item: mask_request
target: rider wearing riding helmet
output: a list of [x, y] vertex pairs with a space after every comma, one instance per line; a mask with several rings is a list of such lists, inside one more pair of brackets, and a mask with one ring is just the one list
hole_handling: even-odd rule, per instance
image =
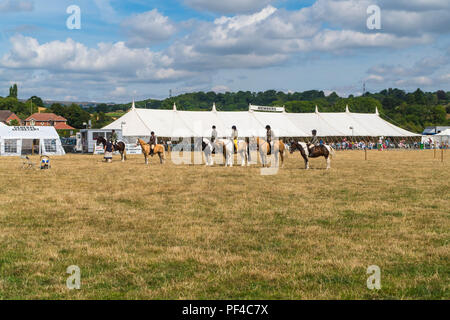
[[318, 137], [317, 136], [317, 130], [313, 129], [315, 130], [312, 130], [312, 138], [310, 142], [309, 148], [310, 152], [312, 151], [314, 147], [319, 145], [320, 142]]
[[232, 129], [231, 138], [234, 144], [235, 152], [237, 152], [238, 148], [238, 144], [237, 146], [238, 140], [238, 131], [236, 126], [234, 125], [233, 124]]
[[150, 145], [150, 155], [153, 156], [154, 154], [154, 149], [157, 143], [157, 138], [154, 132], [152, 130], [151, 134], [150, 139], [148, 144]]
[[268, 153], [268, 154], [272, 154], [271, 153], [273, 149], [273, 142], [272, 140], [274, 136], [274, 134], [269, 124], [265, 127], [266, 129], [266, 138], [268, 145], [269, 143], [270, 149]]
[[115, 130], [112, 130], [111, 136], [110, 139], [111, 143], [114, 145], [117, 143], [118, 139], [117, 132], [116, 134]]
[[217, 129], [216, 131], [216, 127], [214, 124], [212, 127], [211, 139], [211, 143], [214, 143], [218, 136]]

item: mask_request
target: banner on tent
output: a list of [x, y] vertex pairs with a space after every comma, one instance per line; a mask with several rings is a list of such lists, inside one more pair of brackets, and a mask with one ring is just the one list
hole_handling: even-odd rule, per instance
[[275, 112], [284, 112], [285, 110], [285, 108], [284, 107], [280, 107], [262, 106], [258, 106], [250, 105], [250, 110], [255, 111]]

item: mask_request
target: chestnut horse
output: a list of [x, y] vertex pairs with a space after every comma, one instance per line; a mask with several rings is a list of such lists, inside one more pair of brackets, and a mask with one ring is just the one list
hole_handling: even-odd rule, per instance
[[309, 168], [309, 158], [317, 158], [323, 156], [326, 160], [327, 165], [326, 170], [330, 169], [331, 161], [332, 157], [335, 153], [333, 148], [327, 145], [313, 146], [311, 153], [306, 143], [302, 142], [295, 141], [291, 140], [290, 152], [291, 154], [298, 150], [301, 154], [305, 162], [305, 169], [308, 170]]
[[[142, 139], [138, 139], [136, 145], [138, 144], [140, 145], [145, 158], [145, 164], [148, 164], [148, 159], [151, 150], [150, 145], [143, 140]], [[163, 145], [160, 144], [156, 144], [153, 150], [155, 154], [157, 153], [159, 157], [160, 161], [160, 164], [163, 164], [165, 160], [165, 150]]]
[[271, 155], [270, 154], [274, 155], [275, 159], [275, 165], [278, 166], [279, 159], [278, 156], [279, 154], [281, 161], [281, 167], [283, 167], [284, 163], [284, 153], [286, 149], [286, 147], [282, 140], [275, 140], [272, 145], [273, 145], [273, 150], [271, 150], [271, 148], [268, 142], [258, 137], [256, 139], [257, 147], [260, 153], [262, 165], [263, 167], [267, 166], [268, 162], [267, 159], [267, 155]]
[[[119, 151], [119, 152], [121, 155], [121, 161], [123, 162], [127, 159], [126, 156], [126, 147], [124, 142], [120, 141], [115, 144], [113, 144], [114, 151]], [[107, 142], [106, 139], [100, 136], [96, 140], [96, 145], [103, 144], [103, 146], [104, 148]]]

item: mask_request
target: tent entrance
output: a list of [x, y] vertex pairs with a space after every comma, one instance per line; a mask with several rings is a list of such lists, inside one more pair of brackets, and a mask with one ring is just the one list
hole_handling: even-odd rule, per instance
[[24, 155], [29, 155], [40, 154], [39, 149], [40, 144], [40, 140], [38, 139], [23, 139], [22, 142], [21, 154]]

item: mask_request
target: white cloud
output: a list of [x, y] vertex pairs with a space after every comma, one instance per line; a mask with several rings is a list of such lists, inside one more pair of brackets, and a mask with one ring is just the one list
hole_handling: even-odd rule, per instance
[[370, 75], [365, 80], [369, 82], [378, 82], [390, 86], [392, 85], [404, 87], [411, 87], [413, 88], [419, 86], [427, 87], [435, 85], [440, 87], [443, 83], [447, 83], [445, 76], [440, 73], [447, 71], [450, 64], [450, 55], [446, 54], [446, 55], [430, 57], [425, 57], [417, 61], [410, 66], [398, 65], [391, 65], [383, 64], [372, 67], [366, 72]]
[[124, 87], [116, 87], [114, 90], [109, 93], [109, 95], [116, 98], [119, 97], [123, 97], [127, 95], [127, 89]]
[[185, 0], [184, 2], [189, 6], [195, 9], [202, 11], [206, 11], [223, 14], [249, 13], [258, 11], [266, 6], [270, 3], [275, 2], [274, 0], [228, 0], [224, 1], [204, 0]]
[[157, 9], [152, 9], [154, 10], [131, 16], [122, 22], [122, 26], [130, 38], [127, 44], [133, 47], [145, 47], [161, 41], [168, 40], [176, 31], [176, 25], [170, 21], [169, 18], [160, 14]]
[[210, 90], [217, 93], [222, 93], [231, 92], [231, 90], [228, 86], [224, 85], [218, 85], [216, 86], [215, 86]]
[[34, 38], [21, 36], [17, 36], [10, 39], [12, 46], [11, 50], [0, 59], [0, 67], [11, 69], [41, 69], [53, 72], [68, 72], [90, 74], [97, 76], [100, 72], [105, 75], [112, 75], [119, 78], [130, 78], [136, 81], [165, 81], [189, 75], [185, 72], [173, 70], [171, 58], [161, 53], [153, 52], [149, 48], [141, 49], [128, 48], [123, 42], [112, 43], [99, 43], [97, 48], [90, 48], [69, 38], [65, 41], [53, 41], [41, 44]]
[[112, 23], [117, 22], [120, 20], [116, 11], [112, 6], [111, 4], [111, 0], [94, 0], [95, 5], [96, 5], [99, 10], [101, 19], [104, 21]]
[[0, 13], [5, 13], [33, 11], [34, 7], [33, 2], [29, 0], [2, 0], [4, 1], [0, 1]]

